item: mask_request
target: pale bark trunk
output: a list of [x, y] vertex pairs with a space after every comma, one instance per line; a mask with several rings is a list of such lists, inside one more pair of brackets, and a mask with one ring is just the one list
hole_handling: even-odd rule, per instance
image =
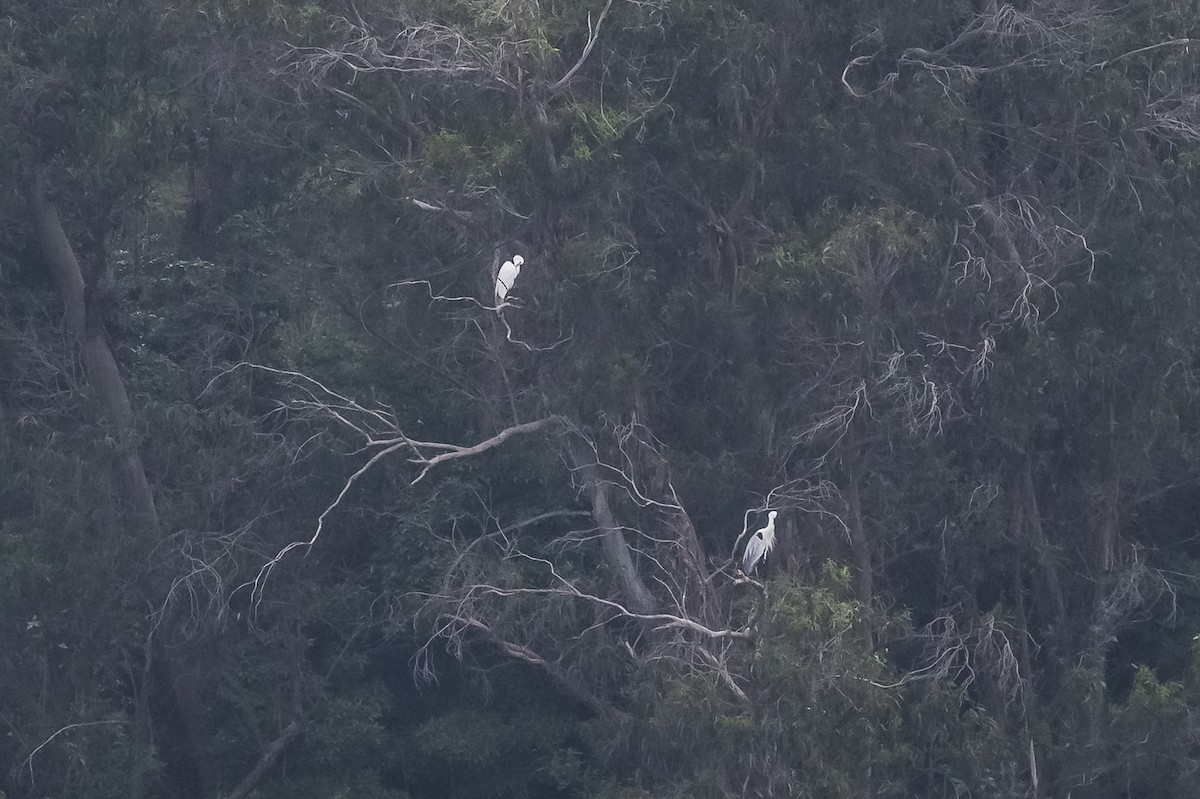
[[683, 510], [671, 514], [668, 523], [674, 538], [679, 544], [680, 556], [678, 562], [687, 572], [687, 585], [688, 597], [692, 601], [684, 603], [693, 606], [685, 608], [692, 616], [710, 627], [717, 622], [717, 603], [712, 584], [708, 579], [704, 566], [704, 557], [691, 517]]
[[55, 205], [48, 196], [44, 168], [37, 166], [26, 178], [25, 193], [44, 258], [62, 298], [68, 332], [78, 343], [90, 383], [109, 420], [117, 429], [120, 436], [114, 464], [123, 499], [140, 526], [155, 535], [160, 531], [160, 523], [138, 449], [134, 443], [134, 414], [102, 322], [89, 313], [86, 286], [82, 270], [64, 230]]
[[568, 451], [576, 469], [582, 477], [584, 489], [589, 498], [593, 519], [602, 532], [601, 541], [605, 558], [617, 579], [630, 610], [640, 614], [653, 614], [656, 610], [656, 603], [652, 594], [639, 574], [628, 543], [613, 514], [608, 498], [608, 485], [601, 478], [593, 454], [577, 441], [568, 441]]
[[[108, 420], [116, 430], [117, 445], [112, 457], [116, 488], [125, 512], [136, 527], [156, 542], [161, 536], [161, 524], [136, 441], [135, 415], [102, 320], [90, 309], [88, 284], [84, 272], [64, 229], [53, 199], [49, 196], [45, 169], [38, 165], [26, 175], [24, 190], [43, 256], [63, 301], [65, 322], [69, 337], [77, 342], [90, 385]], [[168, 657], [159, 662], [165, 671], [163, 686], [173, 697], [183, 714], [192, 714], [184, 723], [190, 731], [196, 729], [195, 709], [187, 707], [180, 689], [188, 683], [173, 676], [178, 672], [188, 672]], [[150, 747], [150, 711], [145, 694], [136, 697], [138, 706], [137, 732], [143, 746]], [[139, 770], [131, 775], [131, 795], [140, 796], [146, 790]], [[153, 660], [152, 643], [147, 642], [145, 674], [149, 674]], [[146, 598], [153, 601], [159, 589], [144, 583], [143, 590]], [[192, 759], [194, 751], [184, 755]]]
[[[653, 495], [663, 497], [664, 507], [659, 515], [676, 545], [672, 550], [668, 560], [677, 580], [685, 586], [680, 609], [688, 616], [710, 626], [716, 623], [717, 601], [709, 576], [704, 566], [704, 554], [692, 520], [680, 501], [671, 482], [669, 464], [663, 454], [644, 441], [634, 444], [628, 441], [635, 469], [644, 476], [644, 482]], [[649, 418], [640, 393], [635, 400], [636, 417]], [[644, 428], [651, 439], [652, 435], [648, 428]]]

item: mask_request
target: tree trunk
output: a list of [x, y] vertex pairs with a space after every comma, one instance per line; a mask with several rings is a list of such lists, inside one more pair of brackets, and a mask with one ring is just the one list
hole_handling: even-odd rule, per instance
[[1027, 683], [1021, 721], [1027, 752], [1027, 759], [1032, 799], [1039, 797], [1039, 779], [1036, 750], [1032, 730], [1037, 726], [1038, 694], [1034, 684], [1034, 676], [1030, 643], [1031, 636], [1026, 608], [1023, 576], [1022, 551], [1020, 547], [1014, 547], [1013, 562], [1011, 573], [1014, 608], [1016, 616], [1017, 652], [1020, 675]]
[[856, 599], [865, 605], [869, 605], [872, 599], [873, 587], [872, 545], [863, 517], [859, 484], [859, 475], [857, 467], [852, 464], [848, 470], [848, 477], [844, 492], [847, 508], [847, 525], [856, 569], [855, 582]]
[[594, 455], [577, 440], [570, 439], [567, 446], [574, 468], [582, 475], [584, 489], [588, 496], [594, 521], [603, 532], [601, 540], [605, 558], [617, 579], [630, 610], [642, 614], [653, 614], [657, 608], [657, 603], [638, 571], [628, 544], [612, 512], [608, 499], [608, 484], [602, 480]]
[[[631, 468], [635, 469], [651, 496], [662, 497], [662, 504], [654, 516], [669, 532], [668, 540], [675, 542], [663, 562], [683, 587], [680, 610], [689, 617], [711, 626], [717, 622], [717, 600], [704, 565], [704, 554], [692, 520], [679, 499], [671, 481], [670, 465], [664, 455], [648, 442], [655, 440], [652, 431], [635, 421], [636, 428], [645, 432], [645, 438], [632, 434], [636, 431], [631, 427], [630, 434], [623, 443], [631, 458]], [[635, 418], [649, 418], [640, 392], [635, 399]]]
[[262, 778], [278, 760], [286, 748], [301, 730], [302, 725], [299, 720], [294, 720], [281, 732], [279, 736], [266, 747], [259, 759], [247, 775], [225, 799], [243, 799], [255, 788]]
[[1013, 503], [1013, 533], [1017, 541], [1032, 552], [1032, 560], [1037, 578], [1039, 609], [1048, 616], [1044, 625], [1053, 628], [1059, 636], [1065, 632], [1066, 604], [1057, 569], [1058, 557], [1047, 538], [1043, 527], [1034, 479], [1034, 457], [1031, 447], [1026, 443], [1021, 469], [1014, 492]]
[[212, 123], [209, 98], [210, 92], [203, 75], [196, 71], [189, 75], [184, 100], [187, 110], [188, 158], [187, 162], [188, 200], [182, 227], [180, 250], [184, 256], [207, 259], [213, 251], [213, 238], [217, 225], [216, 210], [214, 200], [217, 194], [215, 166], [211, 154], [211, 140], [216, 130]]
[[[160, 522], [137, 445], [133, 410], [116, 362], [103, 322], [89, 307], [89, 289], [79, 262], [67, 236], [53, 200], [48, 195], [45, 168], [38, 164], [25, 176], [24, 193], [34, 223], [38, 242], [47, 266], [62, 298], [68, 335], [77, 342], [90, 385], [108, 420], [116, 430], [116, 444], [112, 466], [124, 513], [138, 530], [157, 542], [161, 536]], [[139, 746], [149, 752], [152, 746], [153, 709], [146, 705], [147, 695], [135, 697], [138, 709], [135, 719], [134, 735]], [[130, 792], [133, 797], [143, 796], [146, 789], [142, 767], [138, 765], [130, 776]], [[148, 676], [152, 661], [152, 644], [148, 642], [146, 652]], [[147, 585], [143, 591], [148, 601], [157, 593]], [[167, 684], [175, 688], [175, 680], [168, 679]]]
[[25, 182], [25, 194], [35, 225], [40, 246], [51, 274], [63, 300], [68, 333], [78, 342], [90, 383], [108, 418], [119, 433], [114, 465], [123, 500], [140, 527], [156, 536], [161, 530], [153, 498], [136, 444], [133, 411], [102, 321], [89, 311], [87, 289], [82, 270], [64, 230], [55, 205], [47, 195], [45, 168], [39, 165], [32, 169]]
[[211, 239], [213, 232], [213, 194], [209, 148], [207, 133], [193, 125], [190, 134], [191, 139], [188, 166], [188, 202], [183, 225], [180, 248], [183, 254], [199, 258], [207, 258], [211, 251]]
[[[1127, 609], [1125, 603], [1114, 598], [1117, 588], [1117, 576], [1114, 572], [1114, 556], [1120, 524], [1120, 495], [1121, 483], [1118, 472], [1116, 453], [1111, 450], [1096, 482], [1098, 489], [1092, 513], [1091, 525], [1093, 533], [1090, 584], [1091, 598], [1090, 619], [1081, 636], [1078, 663], [1092, 685], [1104, 686], [1107, 659], [1120, 622]], [[1095, 751], [1101, 749], [1107, 726], [1107, 700], [1100, 692], [1085, 705], [1086, 747]], [[1111, 448], [1116, 448], [1116, 435], [1112, 434]]]

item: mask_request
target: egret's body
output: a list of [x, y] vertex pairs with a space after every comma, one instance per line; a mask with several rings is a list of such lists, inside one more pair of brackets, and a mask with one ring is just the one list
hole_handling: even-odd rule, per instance
[[523, 256], [517, 255], [510, 261], [506, 261], [500, 268], [497, 274], [495, 289], [496, 305], [502, 304], [511, 290], [524, 262]]
[[753, 574], [759, 565], [764, 563], [769, 552], [773, 549], [775, 542], [775, 521], [778, 511], [771, 511], [768, 516], [768, 521], [767, 525], [755, 532], [750, 538], [746, 545], [743, 557], [743, 571], [747, 574]]

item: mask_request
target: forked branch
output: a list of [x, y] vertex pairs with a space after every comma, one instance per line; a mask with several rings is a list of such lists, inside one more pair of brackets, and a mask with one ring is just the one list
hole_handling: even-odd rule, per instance
[[281, 377], [289, 385], [299, 389], [303, 396], [284, 401], [282, 407], [302, 410], [312, 417], [329, 419], [365, 438], [364, 450], [376, 450], [369, 459], [346, 479], [334, 500], [320, 513], [315, 530], [309, 539], [292, 541], [278, 551], [260, 570], [251, 584], [258, 605], [265, 582], [276, 565], [291, 551], [300, 548], [311, 548], [319, 539], [331, 514], [339, 507], [356, 482], [387, 457], [401, 451], [409, 451], [408, 461], [421, 469], [408, 485], [413, 487], [441, 464], [479, 455], [500, 446], [514, 436], [529, 434], [560, 425], [563, 419], [553, 416], [511, 426], [476, 444], [464, 445], [413, 439], [400, 430], [393, 414], [383, 408], [368, 408], [328, 388], [316, 380], [301, 373], [242, 362], [224, 371], [212, 380], [204, 390], [209, 390], [218, 379], [242, 367], [259, 370]]
[[613, 5], [613, 0], [607, 0], [606, 4], [600, 14], [594, 26], [589, 12], [588, 19], [589, 36], [581, 55], [575, 64], [560, 79], [550, 86], [549, 92], [552, 97], [563, 91], [577, 72], [581, 69], [591, 53], [599, 36], [601, 26]]

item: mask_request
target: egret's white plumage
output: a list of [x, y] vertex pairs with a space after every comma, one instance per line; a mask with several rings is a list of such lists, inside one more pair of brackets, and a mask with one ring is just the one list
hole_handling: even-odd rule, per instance
[[495, 290], [496, 301], [498, 305], [504, 302], [509, 292], [512, 288], [523, 264], [524, 260], [522, 256], [517, 255], [510, 261], [506, 261], [500, 268], [497, 275]]
[[771, 511], [768, 516], [768, 521], [767, 525], [755, 532], [750, 538], [745, 548], [743, 559], [743, 571], [747, 574], [752, 574], [760, 564], [764, 562], [768, 553], [773, 549], [775, 542], [775, 521], [778, 511]]

